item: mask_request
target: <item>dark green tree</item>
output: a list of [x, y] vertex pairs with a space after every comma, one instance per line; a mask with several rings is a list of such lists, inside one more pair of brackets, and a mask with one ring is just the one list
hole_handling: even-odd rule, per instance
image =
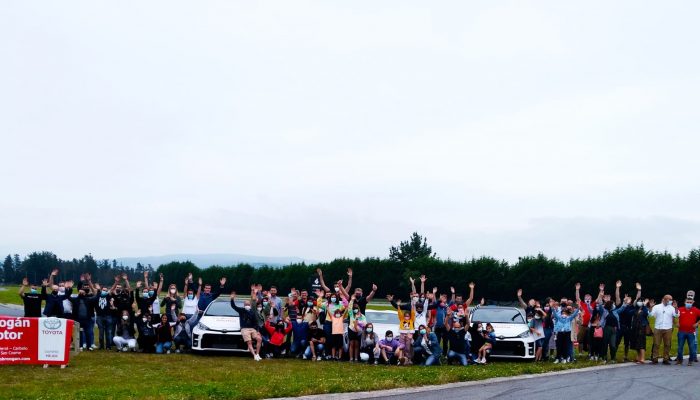
[[5, 259], [4, 261], [2, 270], [3, 274], [3, 281], [6, 283], [14, 283], [15, 281], [14, 267], [12, 258], [9, 254]]
[[400, 242], [399, 247], [393, 246], [390, 249], [389, 259], [393, 261], [405, 264], [416, 259], [427, 257], [428, 258], [435, 258], [436, 254], [432, 252], [432, 247], [427, 245], [427, 238], [423, 237], [416, 232], [414, 232], [409, 240]]

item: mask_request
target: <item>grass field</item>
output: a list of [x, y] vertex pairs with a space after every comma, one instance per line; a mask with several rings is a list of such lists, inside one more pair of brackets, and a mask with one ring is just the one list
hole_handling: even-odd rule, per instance
[[432, 368], [384, 366], [330, 362], [315, 363], [299, 360], [267, 360], [257, 363], [247, 356], [208, 356], [173, 354], [168, 355], [104, 352], [83, 352], [74, 358], [66, 370], [53, 367], [45, 370], [38, 366], [3, 366], [0, 370], [0, 397], [44, 399], [138, 398], [151, 399], [216, 399], [220, 398], [247, 399], [382, 389], [475, 380], [576, 368], [593, 365], [587, 362], [562, 365], [547, 363], [506, 362], [467, 367], [445, 366]]
[[19, 286], [15, 285], [10, 285], [6, 286], [0, 286], [0, 304], [22, 304], [22, 301], [18, 294]]

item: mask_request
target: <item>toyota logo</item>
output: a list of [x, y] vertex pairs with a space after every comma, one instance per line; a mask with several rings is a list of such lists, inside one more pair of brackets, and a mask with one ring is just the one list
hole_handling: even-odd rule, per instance
[[48, 319], [44, 319], [43, 324], [45, 328], [52, 330], [56, 330], [61, 328], [62, 324], [61, 320], [57, 318], [46, 318]]

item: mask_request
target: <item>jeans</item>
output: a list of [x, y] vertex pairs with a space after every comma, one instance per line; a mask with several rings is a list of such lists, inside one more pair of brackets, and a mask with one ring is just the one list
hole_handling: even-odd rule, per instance
[[[317, 343], [314, 348], [316, 356], [319, 357], [322, 355], [324, 349], [324, 345], [321, 343]], [[310, 345], [309, 345], [304, 352], [304, 356], [308, 359], [312, 357], [312, 353]]]
[[98, 328], [98, 336], [100, 344], [99, 346], [101, 349], [106, 347], [107, 349], [111, 349], [112, 343], [112, 338], [114, 334], [113, 328], [114, 324], [111, 316], [107, 315], [108, 316], [97, 316], [96, 321]]
[[543, 358], [547, 359], [549, 355], [549, 344], [551, 337], [553, 333], [553, 329], [551, 328], [544, 328], [545, 339], [544, 341], [543, 350], [542, 355], [543, 353]]
[[568, 359], [571, 355], [569, 353], [571, 345], [571, 334], [570, 330], [565, 332], [558, 332], [556, 338], [556, 347], [557, 353], [556, 355], [557, 359], [562, 360]]
[[191, 338], [190, 338], [185, 335], [180, 335], [174, 338], [174, 343], [176, 347], [177, 350], [181, 346], [185, 346], [185, 349], [191, 349]]
[[427, 366], [440, 365], [440, 357], [433, 354], [427, 357], [425, 363], [422, 365]]
[[694, 355], [695, 353], [695, 359], [691, 360], [693, 361], [697, 361], [697, 351], [698, 335], [698, 331], [700, 331], [700, 325], [696, 331], [695, 333], [694, 331], [695, 340], [694, 340], [692, 348], [694, 350], [691, 350]]
[[452, 350], [448, 350], [447, 357], [448, 361], [452, 359], [458, 359], [460, 363], [463, 367], [467, 365], [467, 358], [466, 354], [456, 352]]
[[307, 346], [307, 341], [304, 339], [300, 340], [296, 340], [292, 341], [290, 350], [292, 354], [300, 354]]
[[684, 346], [686, 341], [688, 342], [689, 351], [690, 355], [689, 362], [693, 362], [697, 354], [695, 349], [696, 347], [695, 333], [688, 333], [679, 331], [677, 335], [678, 341], [678, 360], [682, 361], [683, 357]]
[[160, 342], [156, 343], [156, 353], [158, 354], [162, 354], [167, 351], [171, 350], [172, 343], [169, 341], [165, 342]]
[[85, 346], [89, 348], [94, 344], [94, 326], [95, 322], [94, 318], [88, 318], [84, 319], [80, 319], [76, 321], [80, 324], [81, 331], [80, 332], [80, 343], [81, 347]]
[[447, 333], [446, 328], [443, 326], [437, 326], [434, 328], [434, 332], [438, 338], [438, 340], [442, 342], [442, 351], [446, 354], [448, 350], [448, 346]]

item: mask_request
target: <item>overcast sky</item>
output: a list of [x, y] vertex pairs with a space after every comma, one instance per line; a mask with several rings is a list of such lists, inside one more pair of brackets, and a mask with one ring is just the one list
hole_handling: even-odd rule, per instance
[[595, 255], [619, 245], [643, 243], [649, 248], [684, 253], [700, 244], [700, 136], [698, 128], [700, 117], [700, 3], [631, 1], [570, 3], [558, 1], [419, 2], [409, 1], [253, 1], [195, 2], [8, 1], [0, 3], [0, 254], [50, 250], [67, 259], [90, 252], [98, 258], [185, 253], [237, 253], [328, 260], [338, 257], [387, 256], [388, 248], [416, 231], [426, 235], [439, 257], [461, 259], [485, 255], [511, 260], [539, 252], [563, 258]]

